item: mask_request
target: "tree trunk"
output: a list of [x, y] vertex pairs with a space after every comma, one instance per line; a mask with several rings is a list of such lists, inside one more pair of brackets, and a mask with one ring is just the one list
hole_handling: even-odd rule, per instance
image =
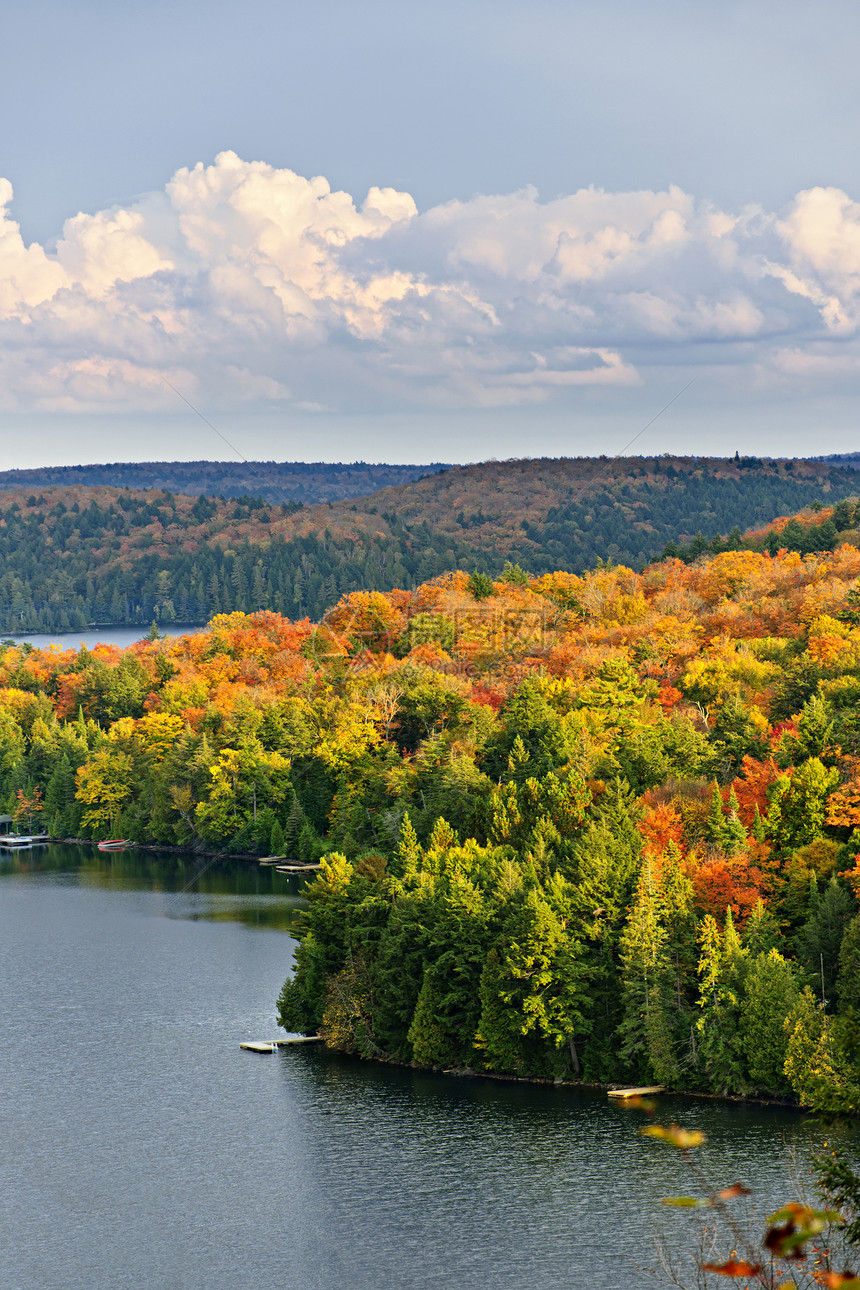
[[580, 1064], [573, 1036], [569, 1036], [568, 1041], [569, 1050], [574, 1071], [578, 1075], [580, 1072]]

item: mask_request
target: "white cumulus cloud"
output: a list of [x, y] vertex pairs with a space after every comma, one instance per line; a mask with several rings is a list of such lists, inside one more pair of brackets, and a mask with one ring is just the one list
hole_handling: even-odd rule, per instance
[[13, 408], [156, 410], [173, 398], [162, 378], [193, 395], [245, 405], [282, 403], [305, 409], [499, 407], [575, 397], [582, 389], [634, 385], [655, 365], [726, 368], [784, 382], [857, 381], [860, 363], [860, 205], [836, 188], [801, 191], [784, 211], [720, 210], [678, 189], [612, 193], [589, 188], [543, 203], [533, 189], [446, 203], [420, 213], [410, 194], [373, 186], [361, 203], [326, 182], [224, 152], [211, 165], [180, 169], [165, 187], [124, 207], [69, 218], [54, 248], [26, 244], [11, 213], [12, 185], [0, 178], [0, 400]]

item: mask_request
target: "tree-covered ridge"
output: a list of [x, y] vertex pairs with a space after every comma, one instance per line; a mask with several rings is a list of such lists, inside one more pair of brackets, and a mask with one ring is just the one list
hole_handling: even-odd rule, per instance
[[406, 465], [358, 462], [346, 463], [308, 462], [218, 461], [200, 460], [172, 462], [111, 463], [20, 469], [0, 471], [0, 491], [40, 490], [51, 487], [126, 488], [141, 491], [163, 490], [195, 496], [235, 498], [248, 495], [259, 496], [274, 504], [292, 502], [307, 505], [361, 496], [383, 487], [405, 483], [446, 468], [442, 463]]
[[689, 543], [670, 541], [663, 550], [663, 559], [681, 558], [685, 563], [691, 563], [703, 555], [742, 550], [767, 551], [774, 555], [781, 549], [788, 549], [804, 555], [815, 551], [832, 550], [839, 542], [860, 545], [860, 505], [854, 497], [841, 499], [835, 506], [825, 507], [819, 501], [798, 514], [776, 517], [762, 528], [742, 534], [738, 525], [727, 535], [717, 534], [709, 540], [700, 531]]
[[68, 652], [7, 646], [0, 655], [0, 800], [24, 822], [43, 820], [55, 835], [126, 836], [149, 842], [285, 853], [324, 863], [313, 885], [297, 967], [280, 1000], [282, 1021], [292, 1030], [322, 1029], [331, 1044], [370, 1055], [515, 1073], [661, 1082], [716, 1091], [792, 1094], [807, 1104], [860, 1110], [860, 625], [860, 550], [843, 544], [830, 553], [729, 551], [690, 565], [669, 559], [637, 573], [625, 566], [530, 577], [509, 563], [501, 579], [455, 571], [410, 590], [345, 595], [320, 626], [270, 613], [219, 615], [201, 635]]
[[226, 500], [119, 489], [56, 488], [34, 493], [9, 494], [0, 505], [0, 630], [7, 632], [58, 631], [81, 629], [91, 622], [120, 624], [153, 621], [206, 621], [212, 608], [222, 609], [221, 596], [236, 563], [231, 544], [242, 548], [246, 556], [233, 580], [241, 598], [254, 597], [254, 607], [263, 607], [271, 596], [270, 580], [263, 578], [260, 542], [274, 521], [297, 508], [272, 507], [257, 496]]
[[498, 575], [509, 558], [536, 575], [562, 566], [578, 572], [605, 558], [641, 567], [661, 549], [698, 528], [706, 532], [761, 523], [823, 497], [833, 501], [850, 494], [856, 473], [803, 462], [658, 458], [529, 460], [456, 468], [358, 500], [322, 506], [274, 506], [256, 496], [222, 499], [120, 489], [53, 488], [5, 494], [0, 502], [0, 633], [75, 630], [88, 625], [203, 622], [216, 613], [273, 609], [288, 616], [320, 618], [345, 592], [417, 586], [451, 568]]

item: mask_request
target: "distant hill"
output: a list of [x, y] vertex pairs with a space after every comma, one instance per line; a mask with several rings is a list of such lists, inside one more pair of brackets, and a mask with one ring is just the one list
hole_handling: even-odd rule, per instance
[[842, 465], [856, 470], [860, 469], [860, 452], [852, 452], [850, 453], [840, 453], [811, 457], [807, 459], [814, 462], [825, 463], [838, 466]]
[[365, 495], [383, 487], [402, 484], [447, 468], [442, 463], [403, 465], [357, 462], [350, 463], [233, 461], [229, 462], [201, 460], [189, 462], [160, 462], [120, 463], [24, 469], [0, 471], [0, 491], [76, 486], [166, 490], [187, 495], [232, 498], [246, 495], [259, 496], [272, 503], [295, 502], [308, 505]]
[[[640, 568], [672, 543], [689, 544], [699, 534], [723, 534], [766, 524], [775, 517], [833, 504], [857, 494], [858, 476], [852, 469], [807, 461], [763, 461], [756, 458], [710, 459], [663, 456], [658, 458], [529, 459], [450, 468], [362, 497], [309, 506], [275, 505], [252, 495], [226, 500], [114, 487], [29, 487], [0, 495], [0, 633], [75, 630], [90, 625], [204, 621], [218, 612], [272, 608], [292, 618], [318, 618], [347, 591], [409, 588], [454, 568], [499, 574], [507, 560], [534, 574], [562, 570], [581, 572], [604, 560]], [[825, 541], [825, 535], [805, 533], [804, 541]]]

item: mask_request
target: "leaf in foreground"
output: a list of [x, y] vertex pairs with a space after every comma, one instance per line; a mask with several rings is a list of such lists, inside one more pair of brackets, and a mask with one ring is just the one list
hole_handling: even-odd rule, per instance
[[729, 1277], [752, 1276], [757, 1274], [760, 1270], [760, 1264], [751, 1264], [745, 1260], [730, 1259], [722, 1264], [710, 1263], [705, 1263], [701, 1265], [702, 1270]]
[[680, 1150], [692, 1149], [701, 1145], [705, 1140], [705, 1134], [699, 1130], [686, 1130], [675, 1124], [667, 1126], [651, 1125], [640, 1129], [640, 1135], [649, 1136], [668, 1143]]

